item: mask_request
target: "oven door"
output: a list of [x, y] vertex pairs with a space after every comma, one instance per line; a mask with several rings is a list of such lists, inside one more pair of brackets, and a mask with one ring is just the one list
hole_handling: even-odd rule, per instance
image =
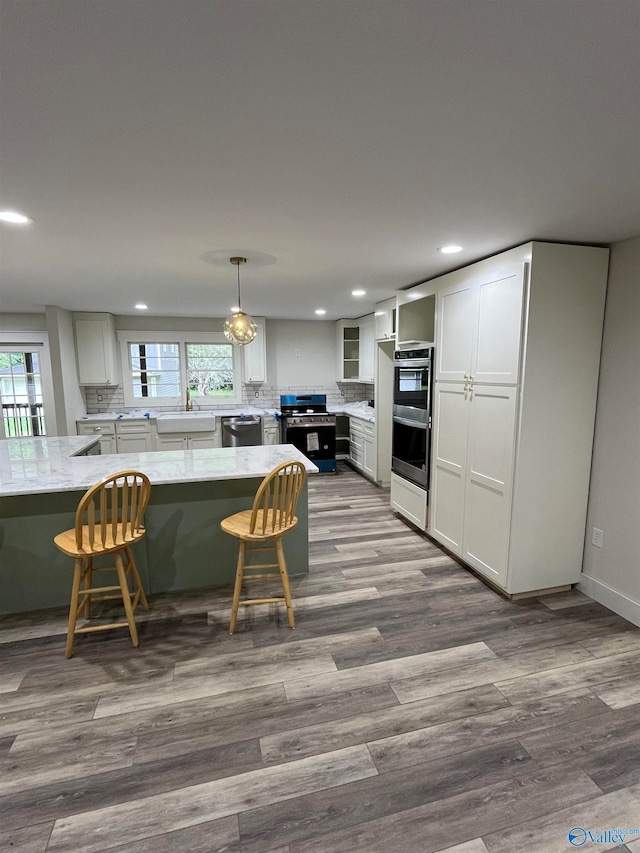
[[335, 460], [336, 434], [335, 424], [292, 424], [283, 419], [283, 441], [288, 444], [292, 444], [306, 456], [317, 464], [319, 460]]
[[414, 366], [396, 364], [394, 368], [394, 405], [408, 407], [413, 409], [424, 410], [428, 409], [430, 400], [431, 362], [420, 366]]
[[392, 440], [392, 471], [426, 490], [429, 484], [429, 459], [430, 431], [427, 422], [411, 420], [394, 415], [393, 419]]

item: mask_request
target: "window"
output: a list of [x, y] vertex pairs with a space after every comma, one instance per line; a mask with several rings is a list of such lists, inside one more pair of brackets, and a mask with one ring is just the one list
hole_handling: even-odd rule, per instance
[[130, 367], [133, 395], [135, 399], [166, 397], [177, 397], [181, 396], [179, 345], [175, 343], [170, 344], [148, 343], [129, 343]]
[[[234, 394], [233, 349], [232, 344], [194, 344], [186, 343], [188, 384], [190, 393], [193, 397], [223, 398], [227, 399]], [[213, 399], [206, 402], [214, 402]]]
[[132, 407], [149, 406], [180, 406], [185, 404], [187, 387], [195, 405], [210, 405], [241, 402], [240, 353], [220, 334], [215, 333], [151, 332], [119, 331], [117, 336], [121, 341], [125, 404]]

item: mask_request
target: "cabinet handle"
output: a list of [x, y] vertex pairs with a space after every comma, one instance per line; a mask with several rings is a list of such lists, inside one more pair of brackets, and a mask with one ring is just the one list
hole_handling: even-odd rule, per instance
[[97, 426], [93, 428], [94, 432], [101, 432], [102, 428]]

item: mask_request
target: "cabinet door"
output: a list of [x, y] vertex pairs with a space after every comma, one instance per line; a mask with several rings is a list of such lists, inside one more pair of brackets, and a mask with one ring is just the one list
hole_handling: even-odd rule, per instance
[[478, 281], [478, 314], [474, 355], [471, 373], [476, 384], [483, 383], [518, 384], [520, 361], [525, 275], [526, 269], [524, 264], [518, 264], [488, 278]]
[[161, 435], [157, 437], [157, 449], [161, 451], [170, 451], [183, 450], [187, 449], [187, 437], [182, 435], [170, 436], [172, 435]]
[[445, 289], [437, 293], [436, 379], [443, 381], [465, 381], [472, 372], [472, 363], [475, 346], [475, 337], [477, 321], [478, 289], [472, 280]]
[[244, 363], [244, 381], [247, 383], [262, 383], [266, 382], [266, 351], [265, 322], [264, 318], [254, 318], [257, 328], [257, 333], [255, 339], [249, 344], [243, 347]]
[[219, 445], [217, 433], [201, 433], [201, 434], [188, 435], [188, 449], [209, 449], [221, 446]]
[[376, 458], [376, 443], [374, 438], [365, 435], [364, 440], [362, 467], [365, 474], [375, 480], [376, 476], [377, 459]]
[[272, 427], [263, 429], [263, 445], [268, 446], [272, 446], [276, 445], [280, 443], [280, 433], [278, 427]]
[[117, 366], [115, 329], [113, 316], [109, 314], [73, 314], [79, 385], [104, 386], [119, 384], [119, 372]]
[[115, 435], [108, 435], [100, 437], [100, 454], [103, 455], [115, 454], [117, 452], [116, 447], [116, 440]]
[[517, 398], [516, 387], [475, 386], [470, 392], [470, 411], [466, 482], [464, 505], [463, 559], [487, 577], [502, 586], [506, 586], [508, 559]]
[[432, 535], [454, 553], [461, 554], [462, 550], [465, 489], [467, 466], [467, 448], [470, 407], [469, 399], [470, 393], [464, 386], [458, 384], [437, 382], [435, 387], [434, 404], [430, 528]]
[[359, 323], [359, 379], [366, 382], [374, 382], [375, 364], [375, 342], [374, 315], [372, 314], [361, 319]]
[[148, 434], [131, 434], [129, 435], [117, 435], [117, 447], [118, 453], [134, 452], [135, 453], [146, 452], [153, 449], [151, 445], [151, 436]]
[[376, 304], [374, 313], [375, 321], [375, 340], [387, 340], [395, 338], [395, 329], [396, 299], [392, 298]]
[[337, 382], [357, 381], [360, 369], [359, 354], [359, 326], [356, 320], [339, 320], [336, 324], [337, 346]]

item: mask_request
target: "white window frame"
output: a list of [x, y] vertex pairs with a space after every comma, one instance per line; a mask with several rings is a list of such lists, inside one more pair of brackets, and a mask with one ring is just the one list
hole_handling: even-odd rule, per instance
[[[119, 330], [116, 334], [120, 345], [124, 398], [126, 407], [142, 408], [146, 406], [154, 408], [184, 406], [186, 401], [187, 371], [186, 344], [230, 344], [222, 332], [163, 332]], [[129, 353], [131, 344], [175, 343], [179, 345], [179, 375], [182, 394], [177, 397], [154, 397], [140, 398], [134, 396]], [[236, 347], [232, 347], [234, 394], [217, 399], [210, 397], [193, 399], [194, 405], [203, 408], [228, 404], [237, 404], [242, 402], [242, 373], [241, 354]]]
[[[46, 437], [52, 437], [57, 435], [54, 387], [49, 349], [49, 337], [47, 332], [20, 332], [0, 332], [0, 350], [12, 352], [38, 351], [40, 361], [42, 394]], [[5, 438], [3, 421], [0, 417], [0, 438]]]

